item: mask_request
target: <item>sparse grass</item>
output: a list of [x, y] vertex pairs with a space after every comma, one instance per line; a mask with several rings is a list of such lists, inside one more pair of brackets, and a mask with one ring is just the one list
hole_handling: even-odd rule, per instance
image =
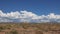
[[[11, 30], [10, 32], [6, 32], [6, 34], [18, 34], [18, 30], [15, 30], [19, 28], [19, 30], [22, 30], [20, 28], [23, 28], [23, 31], [24, 29], [28, 29], [30, 27], [31, 29], [34, 29], [34, 30], [41, 30], [41, 31], [37, 31], [38, 34], [41, 33], [41, 31], [60, 30], [60, 24], [48, 24], [48, 23], [20, 23], [21, 24], [17, 23], [17, 24], [3, 24], [1, 25], [1, 23], [0, 23], [0, 31], [2, 31], [2, 30], [8, 30], [8, 31]], [[15, 29], [15, 28], [17, 28]], [[11, 29], [12, 29], [12, 30]]]
[[9, 34], [17, 34], [19, 33], [15, 30], [13, 30], [9, 32], [11, 33]]
[[11, 30], [10, 32], [6, 32], [5, 34], [18, 34], [17, 30]]
[[3, 26], [0, 26], [0, 32], [5, 29]]

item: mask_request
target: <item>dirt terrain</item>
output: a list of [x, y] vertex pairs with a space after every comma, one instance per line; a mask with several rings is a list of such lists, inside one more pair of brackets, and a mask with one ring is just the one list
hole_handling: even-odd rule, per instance
[[60, 34], [60, 23], [51, 23], [53, 24], [49, 23], [0, 23], [0, 34]]

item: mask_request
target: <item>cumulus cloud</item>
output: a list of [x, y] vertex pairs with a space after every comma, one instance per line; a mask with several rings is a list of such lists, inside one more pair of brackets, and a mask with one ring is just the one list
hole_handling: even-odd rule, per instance
[[0, 9], [0, 22], [60, 22], [60, 15], [56, 15], [53, 13], [48, 14], [50, 15], [42, 15], [38, 16], [37, 14], [24, 10], [25, 11], [18, 11], [7, 13], [3, 13], [2, 9], [1, 11]]

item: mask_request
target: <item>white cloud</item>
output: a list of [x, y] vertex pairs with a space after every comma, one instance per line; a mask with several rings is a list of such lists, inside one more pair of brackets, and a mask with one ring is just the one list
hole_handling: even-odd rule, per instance
[[[52, 21], [60, 22], [60, 15], [56, 15], [53, 13], [48, 14], [50, 15], [43, 15], [39, 16], [36, 14], [25, 10], [23, 11], [19, 11], [21, 12], [17, 11], [8, 13], [3, 13], [1, 9], [0, 11], [0, 22], [16, 22], [14, 21], [19, 22], [51, 22]], [[58, 20], [59, 21], [57, 21], [57, 20]]]

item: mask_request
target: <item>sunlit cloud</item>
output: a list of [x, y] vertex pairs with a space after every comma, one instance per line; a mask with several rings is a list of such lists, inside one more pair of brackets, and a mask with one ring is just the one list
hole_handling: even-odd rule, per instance
[[48, 15], [42, 15], [38, 16], [38, 15], [32, 12], [26, 11], [27, 10], [21, 11], [17, 11], [8, 13], [4, 13], [2, 12], [4, 11], [0, 10], [0, 22], [54, 22], [54, 21], [56, 22], [60, 22], [60, 15], [57, 15], [53, 13], [51, 13]]

